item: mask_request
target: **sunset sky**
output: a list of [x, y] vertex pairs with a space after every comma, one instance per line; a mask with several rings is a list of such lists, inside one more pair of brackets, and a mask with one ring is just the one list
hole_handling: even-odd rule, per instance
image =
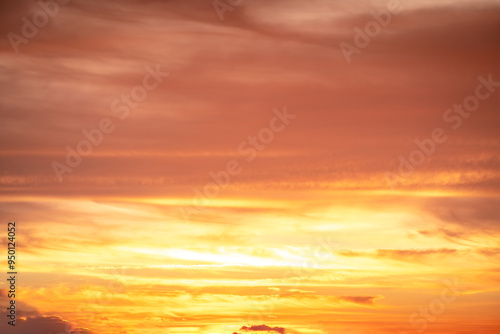
[[500, 0], [215, 0], [19, 0], [0, 2], [0, 128], [0, 206], [2, 277], [7, 277], [7, 222], [17, 221], [18, 316], [15, 328], [7, 324], [8, 281], [0, 281], [0, 332], [11, 334], [335, 334], [499, 334], [500, 326]]

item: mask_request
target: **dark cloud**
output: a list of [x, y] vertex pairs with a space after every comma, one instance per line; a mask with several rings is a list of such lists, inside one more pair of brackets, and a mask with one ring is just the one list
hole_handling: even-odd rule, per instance
[[264, 325], [253, 325], [249, 327], [245, 326], [241, 327], [240, 331], [241, 330], [248, 331], [265, 331], [269, 332], [270, 331], [274, 331], [283, 334], [285, 334], [285, 328], [279, 327], [272, 327], [262, 324]]
[[340, 296], [339, 299], [340, 300], [358, 304], [367, 305], [373, 305], [375, 300], [382, 298], [379, 296]]
[[[20, 316], [18, 313], [18, 317], [16, 320], [15, 333], [18, 334], [89, 334], [95, 334], [87, 329], [75, 327], [74, 325], [56, 316], [32, 316], [25, 318], [19, 318]], [[12, 329], [12, 326], [8, 325], [6, 321], [2, 321], [0, 324], [0, 330], [4, 333], [10, 333]], [[3, 319], [8, 319], [5, 312], [1, 312], [0, 315]]]

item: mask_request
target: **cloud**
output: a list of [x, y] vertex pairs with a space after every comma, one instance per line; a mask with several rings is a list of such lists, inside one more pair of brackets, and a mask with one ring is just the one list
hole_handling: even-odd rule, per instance
[[499, 255], [500, 255], [500, 248], [481, 248], [476, 251], [480, 254], [489, 257], [495, 257]]
[[[171, 325], [188, 326], [210, 314], [214, 322], [255, 308], [252, 302], [274, 299], [282, 324], [296, 322], [322, 324], [374, 319], [343, 311], [364, 306], [367, 312], [377, 311], [375, 292], [383, 290], [395, 313], [415, 304], [414, 295], [429, 296], [420, 289], [403, 289], [424, 280], [423, 286], [452, 270], [497, 284], [497, 274], [483, 269], [496, 263], [500, 217], [495, 194], [500, 190], [499, 125], [499, 89], [454, 132], [441, 119], [445, 110], [475, 91], [478, 76], [491, 74], [500, 81], [499, 1], [410, 1], [348, 66], [338, 46], [342, 41], [353, 43], [354, 29], [374, 19], [369, 12], [386, 7], [388, 0], [335, 1], [327, 0], [245, 0], [220, 22], [211, 1], [201, 0], [71, 0], [16, 54], [5, 35], [10, 31], [21, 33], [23, 15], [29, 18], [39, 9], [38, 1], [20, 0], [0, 3], [1, 56], [0, 75], [0, 192], [5, 200], [0, 206], [3, 219], [19, 219], [25, 265], [24, 293], [40, 310], [19, 304], [26, 328], [46, 328], [56, 333], [76, 316], [73, 305], [85, 293], [76, 285], [88, 276], [94, 285], [111, 283], [111, 266], [127, 266], [128, 290], [109, 305], [121, 322], [136, 320], [139, 328]], [[243, 162], [245, 169], [226, 186], [220, 197], [237, 199], [237, 204], [222, 201], [191, 219], [193, 229], [179, 222], [178, 206], [192, 204], [193, 190], [212, 181], [208, 174], [222, 170], [231, 158]], [[404, 183], [403, 190], [419, 190], [418, 194], [388, 194], [384, 172], [397, 170], [398, 157], [416, 150], [414, 140], [427, 138], [435, 127], [446, 128], [449, 139]], [[74, 147], [83, 138], [82, 129], [94, 129], [103, 117], [111, 117], [117, 128], [60, 184], [50, 166], [53, 161], [65, 162], [65, 146]], [[281, 131], [250, 166], [237, 150], [238, 144], [268, 126], [273, 108], [285, 105], [298, 119]], [[145, 66], [156, 64], [172, 74], [121, 122], [112, 112], [109, 104], [142, 82]], [[331, 233], [345, 251], [320, 260], [321, 269], [296, 267], [325, 233]], [[210, 266], [214, 263], [233, 263], [242, 259], [256, 265], [278, 262], [281, 267], [236, 266]], [[482, 250], [457, 250], [454, 245], [474, 243]], [[246, 330], [282, 332], [264, 324]], [[488, 317], [474, 300], [472, 313]], [[283, 287], [270, 297], [266, 285]], [[71, 285], [71, 294], [51, 287]], [[454, 193], [444, 198], [430, 193], [434, 191]], [[325, 312], [344, 314], [325, 320]], [[332, 328], [324, 333], [340, 332], [345, 328]], [[455, 193], [473, 189], [467, 197]], [[422, 273], [419, 261], [430, 265]], [[153, 320], [160, 306], [162, 315]]]
[[[16, 312], [17, 310], [19, 316], [22, 317], [39, 316], [41, 315], [39, 311], [34, 307], [22, 301], [17, 300], [19, 301], [16, 301]], [[4, 310], [6, 306], [10, 306], [10, 299], [8, 296], [8, 290], [6, 289], [0, 289], [0, 305], [2, 308], [2, 310]], [[2, 317], [3, 320], [6, 317]]]
[[403, 261], [412, 261], [426, 258], [427, 257], [432, 256], [449, 255], [457, 253], [457, 249], [450, 249], [444, 248], [442, 249], [379, 249], [372, 251], [352, 251], [348, 250], [340, 251], [338, 254], [342, 256], [351, 257], [365, 257], [384, 258], [388, 258]]
[[[93, 334], [92, 332], [84, 328], [80, 328], [69, 322], [64, 320], [60, 317], [51, 315], [43, 315], [34, 307], [22, 301], [16, 301], [16, 319], [15, 334], [31, 334], [35, 333], [42, 334]], [[10, 319], [7, 317], [8, 312], [4, 311], [7, 305], [10, 305], [10, 300], [5, 289], [0, 289], [0, 305], [3, 309], [0, 313], [0, 317], [2, 320], [0, 323], [0, 332], [5, 333], [10, 333], [13, 327], [7, 323], [6, 319]]]
[[[248, 3], [227, 14], [227, 22], [221, 24], [210, 2], [198, 1], [127, 1], [116, 5], [95, 1], [71, 1], [51, 22], [65, 28], [46, 27], [25, 47], [22, 58], [10, 57], [6, 38], [2, 41], [8, 62], [0, 82], [7, 98], [0, 100], [2, 123], [0, 155], [6, 162], [0, 182], [7, 189], [22, 189], [23, 193], [50, 192], [61, 195], [70, 194], [79, 186], [78, 194], [98, 195], [107, 192], [117, 196], [123, 183], [130, 187], [129, 194], [177, 194], [205, 181], [201, 176], [224, 165], [242, 140], [260, 129], [272, 108], [287, 102], [292, 112], [301, 113], [300, 122], [285, 131], [260, 156], [261, 162], [229, 185], [241, 189], [272, 184], [274, 188], [332, 187], [346, 189], [365, 187], [383, 189], [387, 186], [383, 174], [397, 164], [398, 155], [412, 150], [413, 140], [442, 125], [437, 116], [472, 89], [477, 75], [497, 72], [500, 49], [495, 42], [498, 6], [461, 6], [450, 12], [448, 6], [432, 6], [424, 10], [408, 9], [359, 55], [358, 66], [347, 67], [338, 50], [338, 43], [353, 38], [351, 28], [371, 18], [369, 14], [359, 15], [359, 6], [320, 1], [308, 6], [300, 2]], [[438, 187], [444, 184], [454, 187], [499, 188], [495, 143], [498, 137], [493, 126], [499, 117], [493, 108], [497, 102], [493, 96], [480, 112], [466, 120], [470, 127], [439, 148], [439, 155], [419, 171], [424, 174], [408, 180], [408, 187]], [[81, 131], [95, 126], [101, 118], [110, 114], [110, 102], [136, 85], [147, 63], [159, 63], [173, 74], [132, 113], [129, 120], [116, 123], [117, 128], [62, 185], [58, 184], [50, 165], [53, 160], [64, 161], [66, 145], [75, 146], [82, 137]], [[325, 16], [321, 26], [312, 19], [319, 9], [327, 11], [343, 10], [333, 17]], [[37, 57], [38, 49], [46, 45], [55, 50], [51, 57]], [[451, 171], [469, 176], [445, 180], [441, 176]], [[439, 79], [436, 75], [436, 56], [454, 61], [439, 65]], [[9, 4], [5, 18], [9, 10], [18, 12], [22, 6]], [[20, 21], [12, 25], [13, 30], [20, 28]], [[231, 91], [232, 99], [220, 92]], [[193, 43], [203, 37], [203, 43]]]
[[443, 222], [444, 226], [441, 230], [444, 233], [453, 238], [460, 238], [469, 235], [474, 235], [480, 233], [500, 233], [500, 213], [498, 209], [500, 201], [497, 197], [467, 196], [461, 197], [454, 197], [430, 198], [422, 200], [422, 210]]
[[[57, 316], [32, 316], [25, 318], [16, 318], [16, 334], [31, 334], [35, 333], [44, 334], [92, 334], [94, 333], [84, 328], [79, 328]], [[0, 332], [9, 333], [12, 328], [5, 320], [0, 323]], [[5, 312], [1, 312], [0, 315], [3, 319], [8, 319]]]
[[340, 300], [358, 304], [365, 305], [373, 305], [375, 300], [382, 298], [381, 296], [340, 296], [339, 299]]
[[441, 249], [434, 249], [412, 250], [413, 249], [407, 250], [391, 250], [381, 249], [376, 251], [376, 257], [386, 257], [394, 259], [403, 260], [416, 258], [423, 257], [431, 255], [448, 255], [456, 253], [458, 251], [455, 249], [448, 249], [445, 248]]
[[273, 331], [277, 332], [281, 334], [285, 334], [285, 328], [279, 327], [270, 327], [266, 325], [262, 324], [264, 325], [254, 325], [249, 327], [245, 326], [241, 327], [240, 331], [241, 330], [248, 331]]

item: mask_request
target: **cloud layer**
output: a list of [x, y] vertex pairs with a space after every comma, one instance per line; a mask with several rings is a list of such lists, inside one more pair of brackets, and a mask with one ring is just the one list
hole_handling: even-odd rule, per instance
[[[23, 268], [20, 292], [19, 333], [62, 332], [69, 323], [80, 333], [203, 334], [247, 331], [289, 333], [393, 333], [417, 330], [407, 318], [439, 297], [446, 283], [458, 278], [461, 294], [425, 331], [429, 334], [463, 331], [497, 334], [500, 217], [498, 213], [500, 122], [500, 8], [497, 1], [400, 1], [401, 11], [347, 61], [339, 44], [357, 45], [358, 35], [387, 10], [388, 0], [353, 1], [245, 1], [220, 15], [211, 1], [126, 0], [122, 1], [73, 0], [54, 8], [46, 23], [29, 32], [32, 20], [44, 20], [40, 2], [24, 0], [0, 3], [0, 88], [0, 220], [16, 220], [19, 226], [18, 249]], [[64, 168], [58, 178], [53, 162]], [[278, 117], [286, 109], [291, 118]], [[26, 39], [18, 44], [12, 34]], [[2, 295], [2, 307], [9, 301]]]

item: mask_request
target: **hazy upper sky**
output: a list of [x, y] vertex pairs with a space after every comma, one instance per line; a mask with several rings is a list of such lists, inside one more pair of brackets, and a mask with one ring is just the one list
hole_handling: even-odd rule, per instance
[[[14, 330], [1, 315], [0, 332], [27, 334], [63, 334], [69, 331], [97, 334], [224, 334], [228, 333], [359, 334], [369, 333], [492, 334], [500, 332], [498, 316], [500, 272], [500, 159], [500, 1], [472, 1], [200, 0], [170, 1], [22, 0], [0, 3], [0, 186], [0, 214], [2, 225], [13, 219], [18, 223], [18, 325]], [[8, 303], [6, 280], [1, 280], [0, 299], [2, 310]], [[0, 235], [5, 253], [7, 239]]]

